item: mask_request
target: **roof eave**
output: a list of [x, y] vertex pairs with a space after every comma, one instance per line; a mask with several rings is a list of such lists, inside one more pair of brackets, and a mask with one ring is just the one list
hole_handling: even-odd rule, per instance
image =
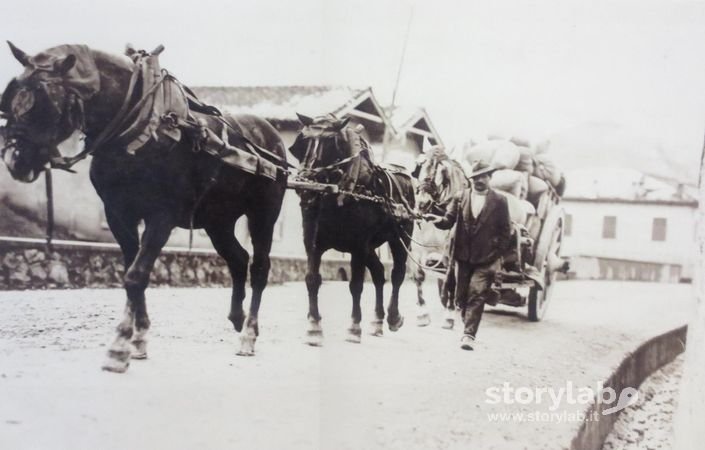
[[384, 124], [386, 129], [395, 135], [398, 134], [396, 130], [389, 119], [389, 118], [374, 95], [371, 87], [368, 87], [363, 90], [349, 102], [345, 105], [341, 106], [338, 110], [334, 111], [334, 115], [341, 117], [353, 110], [359, 105], [366, 100], [369, 99], [373, 104]]

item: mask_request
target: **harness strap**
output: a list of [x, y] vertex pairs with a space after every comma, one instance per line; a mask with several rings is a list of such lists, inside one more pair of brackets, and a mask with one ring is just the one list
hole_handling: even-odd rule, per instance
[[[352, 164], [350, 168], [341, 181], [341, 185], [342, 189], [350, 191], [354, 191], [357, 186], [359, 178], [362, 162], [362, 158], [359, 156], [363, 154], [363, 151], [361, 151], [356, 154], [357, 158], [352, 158]], [[339, 206], [343, 205], [345, 195], [342, 192], [338, 197], [337, 201]]]
[[282, 164], [289, 168], [297, 168], [295, 166], [279, 156], [272, 152], [254, 143], [237, 130], [226, 120], [220, 115], [213, 116], [237, 134], [244, 142], [254, 150], [254, 152], [258, 152], [267, 156]]
[[[184, 85], [175, 77], [171, 76], [171, 80], [179, 87], [187, 101], [187, 106], [189, 102], [199, 106], [198, 108], [194, 108], [194, 111], [206, 114], [213, 117], [238, 135], [250, 148], [246, 149], [251, 153], [261, 153], [273, 159], [277, 162], [289, 168], [296, 168], [296, 167], [278, 155], [256, 144], [243, 135], [236, 129], [223, 117], [221, 112], [218, 108], [202, 103], [191, 89]], [[207, 109], [207, 112], [200, 109]]]
[[[131, 101], [142, 70], [142, 59], [137, 59], [129, 83], [127, 92], [120, 108], [113, 118], [98, 136], [78, 154], [72, 157], [64, 157], [57, 153], [50, 160], [51, 167], [72, 172], [71, 167], [88, 156], [93, 154], [99, 147], [114, 138], [120, 131], [121, 126], [131, 117], [148, 101], [155, 95], [156, 91], [167, 79], [181, 88], [186, 98], [188, 98], [185, 88], [176, 78], [163, 68], [161, 72], [162, 77], [128, 110]], [[295, 168], [295, 166], [276, 154], [259, 146], [244, 136], [219, 114], [214, 114], [213, 117], [235, 132], [246, 145], [244, 151], [259, 157], [259, 153], [288, 168]]]
[[307, 173], [316, 174], [326, 170], [329, 170], [338, 167], [347, 163], [360, 157], [360, 153], [343, 159], [335, 163], [325, 166], [315, 168], [306, 170]]
[[178, 117], [173, 119], [178, 126], [190, 131], [198, 133], [200, 139], [196, 143], [196, 150], [202, 150], [218, 159], [224, 163], [249, 173], [266, 177], [275, 181], [280, 181], [286, 178], [289, 173], [285, 168], [280, 166], [275, 163], [230, 144], [222, 139], [211, 129], [193, 121], [186, 120]]
[[[399, 194], [400, 201], [407, 211], [412, 217], [416, 217], [417, 215], [413, 208], [409, 204], [404, 195], [404, 192], [396, 177], [392, 174], [389, 174], [387, 170], [382, 169], [382, 171], [385, 175], [391, 182], [397, 190]], [[393, 198], [393, 192], [390, 192], [389, 197], [391, 201]]]
[[126, 112], [135, 89], [140, 72], [140, 65], [136, 64], [130, 79], [126, 95], [120, 108], [114, 117], [90, 145], [85, 147], [80, 153], [72, 157], [63, 157], [53, 158], [51, 162], [52, 167], [64, 170], [70, 171], [71, 166], [84, 159], [88, 156], [95, 152], [98, 147], [108, 141], [108, 139], [117, 133], [119, 125], [124, 121]]
[[45, 186], [47, 201], [46, 208], [47, 206], [46, 244], [47, 251], [52, 252], [52, 243], [54, 228], [54, 215], [53, 192], [53, 183], [51, 171], [51, 170], [45, 170]]

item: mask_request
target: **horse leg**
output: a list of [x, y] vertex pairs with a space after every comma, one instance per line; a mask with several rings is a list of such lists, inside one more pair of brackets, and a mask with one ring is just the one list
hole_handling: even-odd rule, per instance
[[234, 233], [235, 220], [222, 223], [210, 224], [206, 225], [205, 230], [218, 254], [226, 261], [233, 283], [231, 298], [231, 305], [228, 317], [237, 332], [241, 332], [245, 317], [242, 305], [246, 295], [245, 288], [249, 255], [236, 239]]
[[425, 273], [423, 269], [418, 265], [414, 271], [414, 275], [413, 278], [417, 288], [417, 304], [420, 306], [424, 306], [426, 302], [423, 296], [423, 284], [425, 280]]
[[124, 285], [127, 295], [127, 301], [124, 316], [117, 328], [117, 337], [108, 352], [108, 360], [103, 366], [104, 370], [121, 373], [126, 371], [129, 366], [129, 360], [132, 352], [130, 340], [134, 337], [138, 351], [144, 352], [135, 354], [142, 358], [146, 357], [146, 345], [144, 336], [149, 328], [150, 324], [146, 308], [145, 291], [149, 281], [149, 277], [155, 261], [169, 237], [173, 228], [173, 220], [168, 215], [156, 215], [146, 220], [141, 244], [133, 262], [127, 270], [124, 277]]
[[448, 298], [445, 294], [445, 279], [440, 277], [437, 281], [437, 288], [439, 296], [441, 303], [444, 308], [448, 306], [447, 305]]
[[384, 298], [385, 269], [376, 253], [373, 250], [368, 253], [365, 263], [370, 273], [375, 289], [376, 296], [375, 309], [375, 320], [372, 321], [373, 330], [371, 334], [375, 336], [383, 336], [383, 320], [385, 316], [383, 300]]
[[256, 215], [248, 216], [248, 226], [253, 247], [253, 256], [250, 273], [252, 292], [249, 313], [240, 336], [241, 345], [240, 350], [237, 354], [241, 356], [253, 356], [255, 343], [259, 334], [258, 319], [258, 313], [261, 302], [262, 294], [267, 284], [271, 264], [269, 254], [271, 250], [273, 235], [273, 230], [277, 215], [268, 215]]
[[414, 272], [414, 281], [416, 285], [417, 289], [417, 309], [418, 307], [417, 316], [417, 326], [422, 327], [429, 325], [431, 321], [429, 313], [428, 313], [425, 300], [423, 296], [423, 284], [425, 280], [425, 273], [423, 269], [419, 266], [417, 266]]
[[[107, 223], [123, 254], [125, 272], [131, 266], [135, 259], [139, 249], [139, 234], [138, 229], [139, 219], [128, 214], [123, 211], [116, 211], [106, 208], [105, 210]], [[149, 325], [149, 319], [145, 308], [143, 312], [144, 316], [140, 318], [139, 323], [148, 325], [139, 329], [133, 334], [132, 341], [133, 348], [131, 354], [131, 359], [147, 359], [147, 353], [146, 349], [147, 345], [145, 335]]]
[[309, 326], [306, 335], [306, 344], [313, 346], [321, 346], [323, 343], [323, 335], [322, 328], [320, 324], [321, 318], [318, 306], [318, 294], [322, 281], [320, 273], [320, 266], [322, 253], [316, 248], [307, 246], [307, 272], [305, 278], [309, 304], [308, 318]]
[[365, 255], [356, 252], [351, 255], [351, 279], [349, 283], [349, 288], [352, 298], [352, 322], [348, 332], [348, 337], [345, 339], [349, 342], [356, 343], [361, 343], [361, 329], [360, 325], [361, 317], [361, 309], [360, 304], [364, 281], [365, 263]]
[[[404, 280], [406, 269], [406, 263], [407, 257], [406, 248], [408, 248], [409, 238], [400, 238], [394, 239], [388, 242], [391, 252], [393, 260], [393, 266], [391, 275], [392, 287], [392, 292], [388, 309], [387, 321], [390, 330], [394, 332], [401, 328], [404, 322], [403, 316], [399, 314], [398, 303], [399, 289]], [[401, 239], [405, 239], [406, 242], [402, 243]]]
[[444, 304], [445, 308], [445, 316], [442, 328], [447, 329], [453, 329], [455, 321], [455, 291], [456, 279], [454, 266], [451, 262], [447, 271], [446, 276], [441, 287], [442, 293], [442, 297], [447, 299]]

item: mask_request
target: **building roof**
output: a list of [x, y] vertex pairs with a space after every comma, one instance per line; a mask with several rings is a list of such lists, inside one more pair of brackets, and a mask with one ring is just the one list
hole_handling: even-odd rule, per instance
[[613, 168], [585, 168], [569, 171], [566, 175], [566, 191], [564, 196], [566, 199], [585, 200], [613, 201], [646, 203], [651, 202], [686, 203], [691, 204], [697, 200], [687, 191], [685, 183], [679, 183], [673, 180], [666, 180], [645, 174], [635, 169]]
[[342, 86], [288, 86], [216, 87], [203, 86], [192, 88], [199, 98], [205, 102], [230, 112], [254, 114], [276, 122], [298, 122], [296, 112], [313, 117], [331, 113], [339, 117], [351, 115], [387, 125], [393, 132], [394, 128], [369, 87], [361, 89]]
[[434, 126], [425, 108], [419, 107], [399, 106], [384, 108], [396, 130], [401, 133], [410, 133], [419, 135], [427, 138], [435, 144], [443, 145], [443, 141]]

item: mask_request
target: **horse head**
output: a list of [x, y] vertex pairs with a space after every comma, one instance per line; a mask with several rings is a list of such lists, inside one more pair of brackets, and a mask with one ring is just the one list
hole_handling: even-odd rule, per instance
[[77, 130], [84, 127], [83, 102], [98, 90], [96, 83], [100, 82], [96, 71], [92, 73], [84, 66], [77, 68], [77, 56], [70, 51], [71, 48], [81, 48], [87, 51], [87, 47], [79, 46], [61, 46], [48, 50], [31, 57], [8, 41], [13, 56], [24, 66], [24, 72], [9, 82], [0, 99], [0, 110], [6, 122], [1, 134], [3, 138], [2, 158], [14, 179], [25, 182], [33, 182], [59, 154], [57, 146]]
[[[317, 178], [319, 174], [326, 176], [328, 182], [334, 182], [330, 179], [342, 161], [354, 155], [353, 143], [350, 136], [354, 131], [346, 129], [350, 118], [338, 119], [332, 115], [328, 115], [311, 118], [297, 113], [299, 120], [303, 126], [294, 143], [289, 149], [293, 156], [301, 162], [300, 176]], [[341, 177], [342, 172], [338, 172]]]
[[447, 202], [453, 194], [452, 183], [452, 173], [453, 167], [451, 161], [442, 147], [435, 146], [428, 150], [422, 159], [418, 162], [416, 167], [412, 174], [419, 182], [417, 189], [417, 203], [419, 211], [424, 212], [429, 212], [434, 208]]

